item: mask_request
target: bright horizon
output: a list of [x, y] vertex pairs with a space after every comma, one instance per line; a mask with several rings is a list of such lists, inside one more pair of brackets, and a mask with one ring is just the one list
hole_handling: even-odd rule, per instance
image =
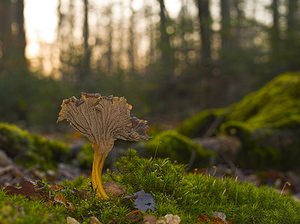
[[[57, 18], [57, 6], [58, 0], [25, 0], [25, 7], [24, 12], [27, 43], [26, 54], [27, 58], [34, 63], [41, 59], [45, 59], [44, 64], [44, 69], [47, 71], [51, 71], [53, 65], [48, 58], [53, 58], [53, 50], [56, 40]], [[253, 7], [253, 3], [247, 2], [245, 14], [247, 15], [251, 15], [252, 11], [256, 10], [257, 19], [266, 24], [270, 24], [271, 18], [265, 15], [265, 6], [270, 4], [270, 0], [260, 0], [259, 4], [255, 4], [255, 10]], [[182, 0], [164, 0], [169, 14], [173, 18], [177, 16], [181, 8], [181, 4]], [[220, 28], [218, 23], [220, 20], [218, 3], [219, 5], [219, 0], [212, 0], [211, 5], [211, 12], [216, 24], [213, 24], [213, 28], [216, 29]], [[134, 0], [133, 6], [137, 11], [143, 6], [143, 2], [139, 0]], [[189, 3], [193, 3], [195, 0], [185, 0]], [[193, 14], [198, 13], [191, 6]], [[95, 0], [90, 0], [91, 4], [95, 4]], [[151, 3], [151, 1], [154, 3], [158, 0], [147, 0]], [[81, 1], [76, 1], [75, 4], [81, 4]], [[124, 3], [129, 5], [129, 0]], [[78, 12], [79, 17], [82, 15]]]
[[[53, 44], [56, 40], [57, 18], [57, 0], [25, 0], [25, 7], [24, 12], [25, 20], [25, 24], [27, 39], [27, 45], [26, 54], [29, 59], [38, 57], [40, 52], [40, 43], [49, 44]], [[171, 16], [176, 16], [180, 9], [181, 5], [180, 0], [166, 0], [166, 6]], [[133, 4], [137, 11], [142, 5], [140, 0], [135, 0]]]

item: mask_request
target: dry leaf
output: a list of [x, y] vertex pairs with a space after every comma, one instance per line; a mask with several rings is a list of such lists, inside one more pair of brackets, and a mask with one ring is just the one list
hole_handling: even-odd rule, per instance
[[53, 200], [55, 200], [53, 201], [61, 204], [66, 205], [66, 203], [67, 201], [63, 195], [58, 193], [59, 194], [56, 194]]
[[65, 188], [64, 187], [64, 186], [56, 184], [55, 185], [51, 185], [50, 190], [55, 191], [59, 191]]
[[93, 216], [90, 218], [90, 224], [102, 224], [98, 219], [97, 217]]
[[198, 218], [198, 220], [199, 224], [202, 223], [206, 223], [210, 221], [210, 219], [207, 215], [203, 214], [201, 214]]
[[4, 190], [6, 193], [11, 194], [17, 194], [22, 195], [26, 197], [29, 197], [40, 196], [40, 195], [36, 189], [34, 183], [29, 181], [23, 180], [21, 182], [19, 187], [9, 186], [5, 187]]
[[120, 186], [113, 182], [107, 182], [103, 184], [103, 186], [106, 192], [107, 193], [111, 196], [113, 196], [117, 197], [123, 195], [125, 193], [124, 189], [120, 187]]
[[80, 224], [77, 220], [69, 216], [67, 218], [67, 224]]
[[224, 213], [220, 212], [214, 212], [213, 215], [214, 218], [218, 218], [221, 219], [225, 224], [226, 222], [226, 215]]
[[143, 218], [143, 223], [146, 224], [156, 224], [157, 218], [155, 216], [151, 215], [145, 215]]
[[143, 216], [141, 212], [142, 211], [136, 210], [134, 210], [132, 211], [126, 215], [127, 219], [131, 222], [133, 223], [142, 221], [143, 220]]
[[54, 202], [64, 205], [68, 210], [73, 211], [75, 209], [74, 205], [70, 202], [66, 200], [66, 199], [62, 194], [58, 193], [57, 193], [53, 199]]
[[179, 224], [181, 221], [180, 217], [177, 215], [168, 214], [164, 216], [166, 220], [167, 224]]

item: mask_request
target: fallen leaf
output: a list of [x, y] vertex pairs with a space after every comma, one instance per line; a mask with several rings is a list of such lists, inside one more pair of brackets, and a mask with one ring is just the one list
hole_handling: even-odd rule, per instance
[[90, 218], [90, 224], [102, 224], [98, 219], [97, 217], [93, 216]]
[[143, 216], [141, 212], [142, 211], [136, 210], [132, 210], [134, 211], [129, 212], [126, 216], [129, 221], [133, 223], [142, 221], [143, 220]]
[[163, 217], [166, 219], [167, 224], [179, 224], [181, 221], [180, 217], [177, 215], [168, 214]]
[[34, 183], [29, 181], [23, 180], [22, 180], [19, 187], [9, 186], [5, 187], [4, 190], [6, 193], [16, 195], [14, 194], [21, 195], [22, 195], [26, 197], [39, 196], [39, 195], [36, 189]]
[[69, 216], [67, 218], [67, 224], [80, 224], [77, 220]]
[[103, 188], [105, 189], [106, 193], [110, 195], [110, 196], [114, 196], [117, 197], [123, 195], [125, 192], [125, 190], [115, 183], [113, 182], [107, 182], [103, 184]]
[[58, 193], [58, 194], [55, 195], [53, 200], [55, 200], [53, 201], [61, 204], [66, 205], [67, 200], [65, 198], [63, 195]]
[[207, 223], [214, 224], [232, 224], [232, 222], [228, 220], [226, 220], [226, 215], [224, 213], [220, 212], [214, 212], [213, 215], [213, 217], [210, 217], [204, 214], [201, 214], [198, 218], [198, 224], [203, 224]]
[[73, 211], [75, 209], [74, 205], [70, 202], [66, 200], [66, 199], [62, 194], [58, 193], [57, 193], [53, 199], [54, 202], [59, 203], [65, 206], [68, 210]]
[[213, 214], [213, 218], [217, 218], [221, 219], [225, 224], [226, 222], [226, 215], [224, 213], [220, 212], [214, 212]]
[[199, 224], [202, 223], [200, 224], [210, 222], [210, 218], [206, 215], [205, 214], [201, 214], [198, 218], [198, 220]]
[[50, 190], [55, 191], [59, 191], [65, 188], [64, 187], [64, 186], [56, 184], [55, 185], [51, 185]]
[[143, 218], [143, 223], [146, 224], [156, 224], [157, 218], [155, 216], [151, 215], [145, 215]]
[[154, 211], [156, 207], [154, 198], [153, 197], [151, 194], [147, 193], [146, 194], [144, 190], [141, 190], [141, 191], [134, 193], [135, 198], [136, 198], [134, 202], [135, 208], [139, 209], [141, 211], [146, 212], [148, 209]]

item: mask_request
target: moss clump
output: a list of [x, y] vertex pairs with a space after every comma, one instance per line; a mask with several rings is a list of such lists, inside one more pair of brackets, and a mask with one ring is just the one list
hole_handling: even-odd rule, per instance
[[14, 159], [17, 163], [26, 167], [37, 165], [37, 164], [41, 166], [40, 168], [43, 169], [55, 168], [58, 162], [66, 161], [68, 157], [70, 149], [66, 144], [57, 141], [49, 140], [41, 136], [31, 134], [24, 130], [12, 124], [0, 123], [0, 148], [5, 151], [8, 156]]
[[230, 120], [241, 121], [246, 122], [252, 129], [267, 128], [285, 129], [288, 128], [300, 128], [300, 73], [286, 73], [279, 76], [256, 92], [248, 95], [241, 101], [231, 107], [231, 111], [227, 118]]
[[[183, 121], [177, 129], [178, 132], [183, 135], [194, 138], [195, 137], [199, 137], [204, 136], [206, 132], [217, 119], [223, 119], [225, 120], [227, 112], [225, 109], [210, 109], [212, 110], [207, 110], [199, 113]], [[219, 125], [217, 125], [214, 133], [218, 133], [217, 132]]]
[[[196, 223], [200, 215], [212, 216], [213, 212], [222, 212], [226, 214], [227, 218], [235, 223], [259, 223], [263, 224], [276, 223], [282, 223], [289, 224], [300, 223], [300, 205], [288, 196], [284, 196], [268, 187], [257, 188], [251, 184], [245, 183], [241, 184], [232, 179], [226, 178], [221, 179], [201, 174], [184, 173], [184, 166], [172, 164], [168, 159], [140, 159], [134, 150], [130, 150], [126, 157], [122, 157], [117, 163], [115, 171], [106, 175], [105, 180], [113, 179], [116, 183], [123, 186], [128, 196], [143, 189], [154, 197], [156, 204], [156, 211], [148, 211], [142, 215], [151, 214], [158, 217], [168, 214], [174, 214], [179, 215], [183, 223]], [[95, 216], [103, 223], [117, 223], [128, 224], [134, 222], [127, 215], [134, 210], [133, 198], [113, 197], [106, 201], [98, 200], [90, 185], [90, 179], [80, 177], [76, 180], [63, 182], [59, 190], [52, 190], [49, 186], [45, 188], [45, 194], [51, 198], [52, 202], [45, 202], [38, 200], [29, 200], [19, 196], [8, 196], [0, 190], [0, 223], [64, 223], [68, 215], [82, 223], [90, 223], [91, 216]], [[54, 203], [53, 198], [58, 194], [62, 195], [60, 202]], [[143, 223], [141, 220], [133, 223]]]
[[197, 159], [195, 164], [202, 166], [207, 165], [210, 159], [214, 154], [212, 152], [208, 151], [199, 145], [195, 143], [190, 139], [180, 134], [175, 131], [169, 130], [171, 131], [166, 131], [162, 132], [156, 136], [150, 141], [146, 145], [147, 148], [151, 155], [160, 157], [161, 158], [169, 158], [173, 160], [177, 161], [181, 163], [188, 163], [191, 157], [192, 151], [196, 152]]
[[90, 169], [93, 162], [93, 148], [91, 144], [87, 143], [82, 146], [76, 157], [78, 161], [81, 168], [84, 169]]
[[208, 130], [211, 125], [220, 115], [225, 118], [216, 126], [214, 135], [221, 135], [225, 134], [237, 137], [242, 143], [242, 149], [235, 163], [242, 167], [247, 168], [261, 169], [268, 168], [291, 169], [299, 169], [299, 163], [296, 158], [300, 158], [300, 141], [299, 137], [300, 131], [300, 73], [286, 73], [279, 76], [257, 91], [246, 96], [239, 102], [225, 109], [204, 111], [184, 121], [178, 128], [179, 132], [185, 135], [193, 137], [201, 137]]
[[7, 224], [25, 224], [30, 223], [30, 224], [53, 223], [65, 223], [65, 215], [66, 217], [65, 209], [60, 206], [48, 205], [44, 202], [40, 200], [31, 200], [19, 195], [15, 196], [11, 196], [6, 194], [5, 192], [0, 189], [0, 223]]
[[[236, 136], [243, 142], [243, 149], [240, 154], [239, 164], [244, 167], [261, 168], [269, 168], [292, 169], [300, 167], [295, 158], [300, 158], [300, 141], [298, 137], [300, 132], [300, 73], [285, 73], [276, 78], [256, 92], [250, 94], [238, 103], [232, 106], [228, 115], [228, 121], [222, 125], [222, 129], [226, 133]], [[238, 131], [235, 133], [227, 132], [234, 129]]]
[[21, 129], [18, 127], [14, 125], [5, 123], [0, 123], [0, 142], [1, 150], [4, 150], [9, 157], [13, 158], [27, 150], [31, 150], [34, 147], [30, 138], [30, 134], [26, 131]]
[[184, 174], [184, 166], [172, 164], [168, 159], [159, 159], [155, 160], [149, 159], [139, 159], [132, 150], [128, 156], [121, 159], [117, 164], [117, 172], [113, 174], [113, 178], [125, 186], [130, 193], [138, 191], [142, 189], [154, 195], [157, 205], [157, 211], [153, 214], [160, 216], [170, 213], [179, 215], [182, 219], [182, 223], [195, 223], [199, 215], [204, 214], [211, 215], [216, 211], [225, 213], [227, 217], [235, 223], [300, 223], [300, 204], [293, 201], [290, 197], [282, 196], [275, 191], [267, 187], [256, 188], [254, 185], [246, 183], [241, 184], [231, 179], [217, 179], [210, 176], [198, 174]]

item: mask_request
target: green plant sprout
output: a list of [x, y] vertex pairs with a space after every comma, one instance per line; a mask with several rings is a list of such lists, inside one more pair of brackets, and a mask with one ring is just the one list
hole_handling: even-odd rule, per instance
[[74, 96], [68, 99], [63, 100], [59, 114], [58, 122], [66, 120], [70, 123], [70, 125], [90, 140], [93, 146], [94, 152], [92, 171], [92, 183], [93, 189], [97, 191], [98, 196], [103, 199], [107, 199], [109, 198], [103, 187], [101, 176], [104, 162], [109, 152], [112, 150], [115, 140], [119, 139], [131, 141], [147, 140], [149, 136], [145, 133], [148, 128], [147, 121], [138, 119], [135, 117], [131, 117], [130, 112], [132, 107], [124, 97], [102, 96], [97, 93], [81, 93], [81, 97], [79, 100]]

